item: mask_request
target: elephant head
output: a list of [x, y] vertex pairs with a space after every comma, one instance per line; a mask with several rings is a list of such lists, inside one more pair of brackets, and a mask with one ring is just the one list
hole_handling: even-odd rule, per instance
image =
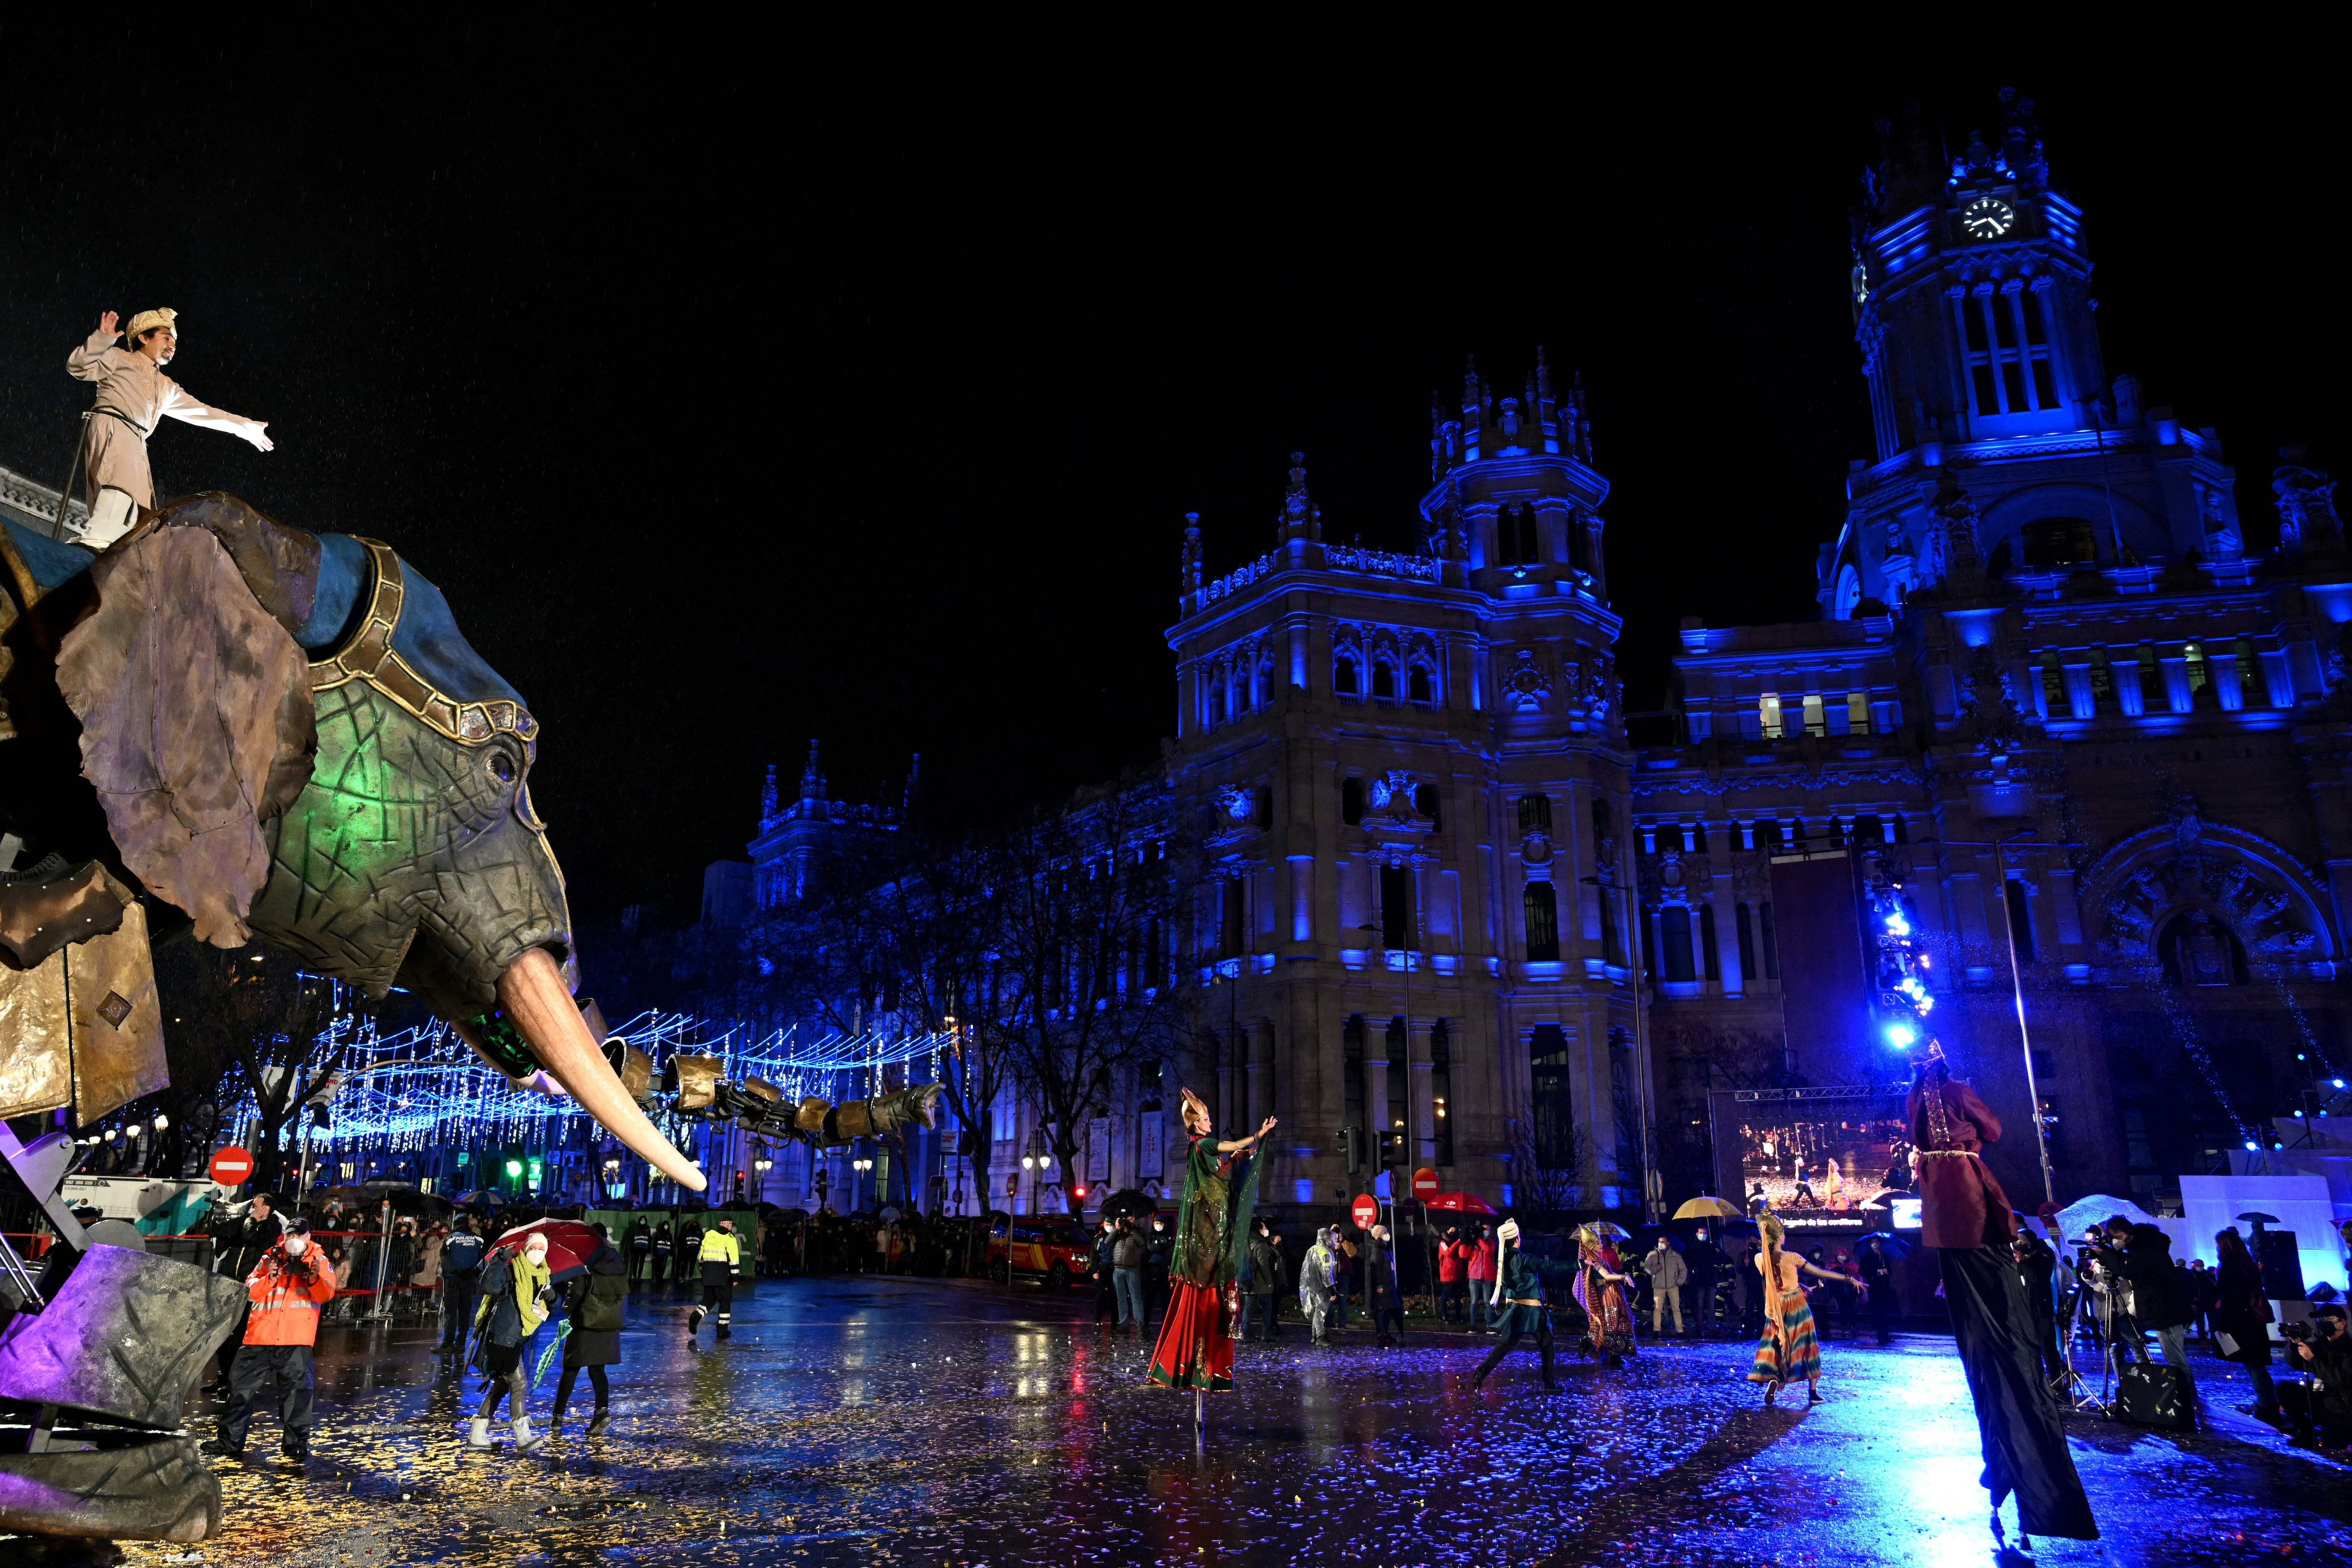
[[540, 729], [522, 700], [466, 643], [441, 592], [381, 542], [286, 528], [225, 494], [176, 500], [98, 559], [11, 528], [3, 555], [34, 635], [10, 639], [16, 671], [0, 665], [20, 748], [42, 728], [37, 690], [26, 704], [24, 650], [45, 643], [53, 652], [56, 692], [77, 728], [79, 774], [95, 794], [108, 843], [93, 845], [69, 789], [28, 792], [21, 777], [2, 792], [16, 830], [68, 856], [81, 846], [192, 918], [196, 937], [229, 948], [256, 939], [375, 996], [396, 985], [415, 994], [516, 1082], [558, 1084], [628, 1147], [692, 1190], [704, 1177], [656, 1131], [607, 1061], [571, 991], [575, 968], [563, 876], [529, 794]]

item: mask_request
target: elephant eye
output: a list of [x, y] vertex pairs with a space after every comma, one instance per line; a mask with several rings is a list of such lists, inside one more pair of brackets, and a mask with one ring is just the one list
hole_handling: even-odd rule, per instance
[[500, 784], [510, 784], [516, 777], [516, 769], [513, 758], [502, 750], [494, 749], [489, 753], [487, 762], [488, 769]]

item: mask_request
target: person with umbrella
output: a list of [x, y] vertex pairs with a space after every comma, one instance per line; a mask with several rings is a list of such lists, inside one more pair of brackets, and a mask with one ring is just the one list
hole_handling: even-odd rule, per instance
[[550, 1267], [548, 1236], [536, 1230], [526, 1237], [520, 1249], [509, 1250], [505, 1238], [484, 1269], [483, 1289], [475, 1321], [478, 1340], [476, 1363], [485, 1381], [483, 1400], [471, 1423], [468, 1443], [475, 1448], [489, 1448], [488, 1425], [500, 1401], [511, 1394], [514, 1450], [528, 1453], [545, 1441], [544, 1435], [533, 1435], [527, 1409], [529, 1382], [522, 1366], [525, 1344], [545, 1322], [555, 1303]]
[[1557, 1392], [1554, 1372], [1554, 1336], [1548, 1306], [1543, 1296], [1542, 1278], [1570, 1273], [1576, 1265], [1528, 1256], [1519, 1246], [1520, 1229], [1516, 1218], [1505, 1220], [1496, 1235], [1496, 1273], [1492, 1302], [1496, 1314], [1496, 1325], [1505, 1337], [1488, 1352], [1473, 1375], [1473, 1392], [1528, 1333], [1535, 1333], [1545, 1392]]
[[562, 1367], [550, 1425], [550, 1436], [560, 1436], [568, 1403], [581, 1372], [585, 1369], [593, 1390], [594, 1405], [585, 1433], [591, 1437], [600, 1435], [610, 1423], [610, 1390], [606, 1368], [621, 1362], [619, 1340], [629, 1287], [627, 1266], [603, 1223], [588, 1226], [597, 1242], [583, 1270], [562, 1285], [562, 1303], [573, 1328], [563, 1339]]
[[1587, 1341], [1592, 1353], [1602, 1357], [1608, 1368], [1622, 1368], [1623, 1357], [1637, 1351], [1627, 1292], [1632, 1281], [1612, 1244], [1628, 1234], [1612, 1222], [1597, 1221], [1580, 1228], [1577, 1236], [1579, 1249], [1578, 1273], [1572, 1291], [1587, 1316]]

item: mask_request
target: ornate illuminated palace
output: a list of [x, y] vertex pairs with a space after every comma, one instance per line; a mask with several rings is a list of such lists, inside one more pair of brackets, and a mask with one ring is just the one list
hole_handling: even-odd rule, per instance
[[[2327, 479], [2291, 453], [2275, 471], [2276, 548], [2250, 551], [2220, 441], [2105, 368], [2095, 321], [2084, 214], [2053, 185], [2028, 107], [2011, 105], [2003, 135], [1947, 160], [1897, 136], [1869, 179], [1850, 287], [1876, 451], [1852, 463], [1845, 517], [1818, 556], [1820, 618], [1795, 624], [1682, 628], [1666, 734], [1628, 736], [1616, 674], [1601, 474], [1577, 390], [1558, 385], [1541, 356], [1516, 384], [1469, 374], [1458, 402], [1433, 413], [1430, 479], [1402, 555], [1328, 541], [1298, 456], [1265, 554], [1212, 581], [1188, 528], [1175, 623], [1176, 735], [1166, 779], [1206, 844], [1192, 931], [1175, 935], [1201, 991], [1192, 1082], [1214, 1086], [1221, 1127], [1283, 1118], [1265, 1198], [1328, 1208], [1358, 1190], [1340, 1153], [1348, 1126], [1397, 1139], [1391, 1163], [1507, 1202], [1565, 1168], [1586, 1207], [1632, 1207], [1717, 1187], [1723, 1095], [1880, 1085], [1904, 1076], [1879, 1001], [1872, 900], [1895, 889], [1929, 956], [1936, 1030], [2014, 1134], [1993, 1155], [2012, 1197], [2030, 1207], [2042, 1189], [2017, 1020], [2022, 996], [2058, 1197], [2105, 1190], [2154, 1199], [2180, 1172], [2218, 1169], [2227, 1152], [2300, 1138], [2346, 1063], [2338, 968], [2352, 860], [2342, 626], [2352, 615], [2352, 567]], [[1128, 1186], [1163, 1166], [1137, 1145], [1173, 1135], [1173, 1120], [1142, 1084], [1123, 1085], [1089, 1144], [1089, 1183]], [[768, 811], [751, 878], [762, 902], [789, 896], [824, 840], [821, 779], [811, 800]], [[1015, 1162], [1032, 1113], [1017, 1108], [994, 1127], [999, 1171]]]

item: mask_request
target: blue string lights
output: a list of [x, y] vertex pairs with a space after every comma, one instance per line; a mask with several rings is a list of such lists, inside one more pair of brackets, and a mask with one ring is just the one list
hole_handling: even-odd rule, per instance
[[[379, 1032], [373, 1020], [346, 1013], [334, 1020], [326, 1048], [310, 1068], [312, 1083], [332, 1070], [345, 1080], [331, 1104], [331, 1127], [312, 1136], [313, 1151], [331, 1156], [428, 1155], [441, 1150], [584, 1145], [602, 1139], [595, 1124], [573, 1102], [522, 1090], [485, 1064], [446, 1024], [437, 1022], [389, 1033]], [[951, 1034], [825, 1036], [803, 1044], [793, 1029], [754, 1037], [750, 1026], [649, 1009], [612, 1031], [660, 1062], [669, 1055], [686, 1051], [719, 1058], [728, 1079], [761, 1078], [794, 1100], [813, 1095], [836, 1103], [885, 1093], [887, 1077], [916, 1083], [939, 1080], [941, 1052], [953, 1047]], [[259, 1134], [257, 1108], [249, 1093], [231, 1118], [236, 1142]]]

